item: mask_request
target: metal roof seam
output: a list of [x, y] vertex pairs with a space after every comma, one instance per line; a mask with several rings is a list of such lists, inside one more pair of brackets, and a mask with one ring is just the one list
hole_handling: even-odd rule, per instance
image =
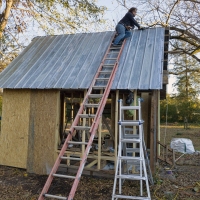
[[[143, 56], [142, 66], [141, 69], [142, 69], [140, 72], [140, 76], [138, 88], [140, 88], [140, 85], [142, 81], [141, 78], [142, 70], [143, 70], [144, 58], [146, 50], [147, 42], [146, 42], [145, 46], [145, 50]], [[149, 32], [151, 30], [147, 29], [148, 31], [147, 38], [148, 40]], [[147, 77], [146, 76], [146, 78], [147, 78]]]
[[[67, 69], [70, 70], [68, 68], [65, 68], [59, 79], [56, 81], [53, 87], [54, 88], [59, 87], [57, 85], [59, 81], [60, 79], [61, 81], [61, 79], [65, 73], [65, 72]], [[82, 45], [83, 39], [81, 42], [77, 44], [78, 46], [77, 52], [81, 47], [81, 43]], [[69, 58], [71, 59], [69, 63], [68, 62], [68, 66], [72, 61], [73, 63], [73, 59], [76, 54], [75, 54], [71, 57], [73, 58]], [[63, 84], [64, 86], [64, 84], [70, 76], [70, 75], [72, 71], [72, 68], [71, 71], [69, 73], [69, 75], [66, 79]], [[83, 35], [80, 35], [80, 39], [81, 37]], [[73, 48], [74, 49], [77, 47]], [[63, 62], [62, 65], [64, 64]]]
[[[105, 34], [102, 39], [101, 45], [100, 44], [96, 52], [100, 52], [99, 51], [100, 48], [101, 50], [101, 46], [104, 42], [104, 38], [106, 37], [106, 34]], [[94, 57], [93, 58], [91, 63], [93, 63], [94, 59], [95, 61], [96, 56], [98, 56], [98, 54], [96, 53]], [[86, 77], [87, 76], [83, 77], [83, 80], [81, 84], [80, 83], [80, 88], [82, 84]], [[100, 64], [100, 62], [98, 66], [96, 66], [96, 71], [97, 71]], [[89, 66], [88, 69], [89, 71]], [[95, 44], [95, 43], [94, 42], [94, 44]], [[95, 75], [95, 74], [94, 73], [94, 75]], [[89, 85], [90, 85], [90, 84], [89, 83]]]
[[[46, 79], [52, 70], [48, 70], [48, 72], [45, 77], [43, 81], [39, 83], [39, 86], [38, 84], [37, 88], [41, 88], [40, 87], [42, 84]], [[66, 44], [68, 45], [66, 47], [65, 45], [65, 43], [62, 43], [61, 47], [58, 49], [62, 49], [61, 48], [65, 46], [65, 47], [65, 50], [66, 48], [70, 43]], [[57, 56], [58, 53], [59, 55], [59, 52], [56, 52], [52, 59]], [[57, 59], [57, 60], [53, 66], [52, 69], [54, 69], [54, 67], [58, 61], [60, 59]], [[42, 72], [44, 72], [47, 67], [49, 63], [48, 62], [47, 66], [45, 66]], [[60, 56], [62, 56], [63, 55], [65, 51], [64, 50], [62, 51]], [[66, 41], [68, 37], [66, 37], [65, 40]]]
[[[132, 74], [135, 62], [136, 53], [135, 52], [134, 58], [132, 64], [131, 73], [130, 71], [130, 78], [131, 76]], [[139, 43], [139, 41], [141, 37], [141, 30], [140, 33], [139, 40], [137, 42], [136, 49], [138, 49]], [[130, 85], [130, 82], [131, 78], [130, 79], [129, 77], [128, 86], [128, 90], [131, 86]]]
[[[148, 88], [151, 88], [152, 84], [152, 72], [151, 70], [150, 77], [150, 87]], [[156, 38], [155, 36], [154, 41], [153, 56], [155, 51]], [[151, 67], [153, 63], [153, 62], [155, 58], [155, 57], [154, 55], [151, 63]], [[157, 34], [157, 28], [156, 30], [156, 36]]]

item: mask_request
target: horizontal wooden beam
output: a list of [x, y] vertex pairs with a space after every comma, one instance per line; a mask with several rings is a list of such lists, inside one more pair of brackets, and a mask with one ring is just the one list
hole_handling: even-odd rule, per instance
[[[82, 153], [80, 152], [69, 151], [65, 151], [65, 154], [63, 155], [68, 155], [69, 156], [70, 155], [82, 157], [81, 156]], [[102, 161], [103, 160], [106, 160], [115, 161], [115, 157], [105, 156], [101, 156]], [[88, 158], [97, 159], [98, 159], [98, 156], [96, 155], [90, 154], [89, 153]], [[59, 153], [61, 151], [58, 150], [55, 152]]]

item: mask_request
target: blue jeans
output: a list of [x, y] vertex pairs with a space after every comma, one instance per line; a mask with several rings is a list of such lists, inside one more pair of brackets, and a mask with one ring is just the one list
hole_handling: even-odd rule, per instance
[[127, 38], [131, 36], [131, 31], [126, 30], [126, 28], [121, 24], [117, 24], [116, 29], [116, 30], [118, 34], [118, 35], [115, 39], [113, 43], [116, 45], [121, 41], [122, 41]]

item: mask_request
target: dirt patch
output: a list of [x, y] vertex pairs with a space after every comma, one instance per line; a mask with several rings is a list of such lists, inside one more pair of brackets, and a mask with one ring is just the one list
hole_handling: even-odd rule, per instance
[[[186, 155], [182, 164], [172, 169], [172, 174], [167, 174], [164, 168], [169, 167], [162, 163], [158, 166], [157, 171], [154, 177], [155, 185], [150, 187], [152, 200], [200, 200], [200, 155]], [[0, 166], [0, 200], [36, 200], [38, 197], [45, 183], [47, 176], [41, 176], [32, 174], [28, 174], [25, 170], [10, 167]], [[110, 200], [111, 198], [113, 186], [113, 179], [99, 178], [90, 176], [83, 176], [79, 184], [74, 200]], [[168, 145], [173, 137], [183, 137], [192, 139], [195, 149], [200, 150], [200, 128], [193, 128], [186, 130], [180, 127], [168, 127], [166, 138]], [[49, 193], [68, 196], [71, 186], [71, 180], [55, 179], [50, 189]], [[123, 188], [124, 192], [128, 195], [139, 195], [139, 183], [132, 181], [125, 181]], [[162, 126], [161, 131], [162, 136], [165, 130]], [[189, 165], [184, 161], [192, 161]], [[163, 141], [163, 136], [160, 140]]]

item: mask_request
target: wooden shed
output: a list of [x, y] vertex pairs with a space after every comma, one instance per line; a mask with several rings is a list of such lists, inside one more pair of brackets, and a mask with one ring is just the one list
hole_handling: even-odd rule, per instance
[[[0, 138], [0, 165], [4, 165], [27, 169], [28, 172], [40, 174], [48, 174], [52, 167], [73, 120], [87, 91], [107, 49], [115, 32], [102, 32], [100, 33], [85, 33], [70, 35], [48, 36], [34, 38], [30, 45], [0, 74], [0, 87], [4, 89], [3, 94], [2, 123]], [[91, 173], [97, 173], [106, 174], [114, 169], [117, 156], [118, 136], [118, 99], [125, 99], [131, 90], [134, 94], [134, 104], [136, 104], [138, 96], [144, 99], [142, 105], [142, 115], [145, 122], [144, 127], [146, 145], [150, 152], [151, 169], [154, 171], [157, 158], [157, 141], [159, 138], [159, 100], [165, 98], [166, 93], [167, 75], [167, 56], [168, 44], [168, 32], [163, 28], [153, 28], [142, 31], [136, 30], [132, 32], [132, 37], [127, 40], [120, 59], [119, 66], [106, 106], [104, 110], [97, 134], [92, 148], [85, 169]], [[65, 153], [69, 156], [82, 156], [84, 147], [72, 146]], [[66, 162], [62, 166], [72, 170], [77, 168], [77, 162]], [[88, 139], [87, 133], [81, 135], [77, 132], [72, 139], [77, 140]], [[79, 123], [91, 124], [91, 119]], [[127, 113], [127, 118], [134, 118], [133, 114]], [[94, 111], [90, 109], [91, 115]]]

